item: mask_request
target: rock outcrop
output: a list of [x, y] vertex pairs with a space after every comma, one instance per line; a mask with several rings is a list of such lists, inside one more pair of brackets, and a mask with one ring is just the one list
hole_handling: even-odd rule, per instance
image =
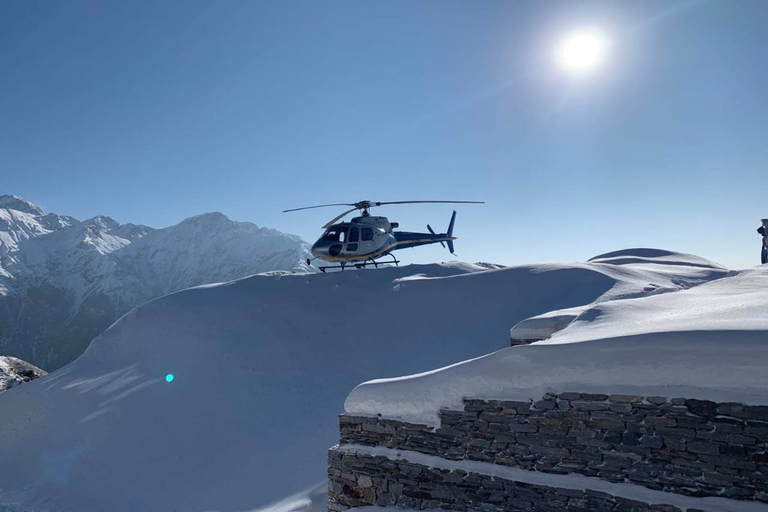
[[27, 362], [14, 357], [4, 356], [0, 356], [0, 393], [20, 384], [45, 376], [47, 372]]

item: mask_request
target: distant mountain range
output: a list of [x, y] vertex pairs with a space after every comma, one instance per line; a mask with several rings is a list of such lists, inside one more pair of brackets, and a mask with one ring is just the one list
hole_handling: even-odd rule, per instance
[[174, 226], [158, 230], [144, 225], [122, 224], [109, 217], [99, 216], [82, 221], [69, 216], [44, 212], [30, 201], [11, 195], [0, 195], [0, 355], [19, 357], [50, 372], [72, 361], [84, 351], [91, 339], [102, 332], [121, 315], [133, 307], [152, 299], [186, 288], [208, 283], [228, 281], [249, 275], [274, 270], [309, 270], [304, 262], [308, 252], [308, 244], [298, 237], [245, 222], [232, 221], [220, 213], [209, 213], [189, 218]]

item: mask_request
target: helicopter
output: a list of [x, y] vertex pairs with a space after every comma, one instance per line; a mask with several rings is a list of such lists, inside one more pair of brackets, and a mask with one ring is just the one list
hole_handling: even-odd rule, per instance
[[[343, 270], [348, 264], [360, 269], [372, 264], [376, 267], [380, 264], [399, 264], [399, 260], [392, 254], [393, 251], [423, 245], [439, 243], [455, 255], [453, 241], [457, 239], [453, 235], [456, 214], [454, 210], [446, 233], [436, 233], [428, 223], [427, 228], [429, 233], [393, 231], [400, 226], [398, 222], [390, 222], [387, 217], [370, 215], [369, 210], [374, 207], [385, 205], [424, 203], [460, 203], [483, 204], [483, 201], [441, 201], [433, 200], [377, 202], [365, 200], [354, 203], [341, 203], [320, 205], [284, 210], [283, 213], [316, 208], [338, 206], [351, 206], [352, 208], [345, 211], [322, 226], [325, 232], [312, 246], [311, 253], [315, 258], [305, 260], [310, 267], [314, 259], [340, 263], [336, 266], [324, 266], [318, 267], [321, 272], [335, 268]], [[360, 210], [361, 214], [347, 222], [336, 223], [354, 210]], [[376, 261], [384, 256], [392, 256], [392, 261]]]

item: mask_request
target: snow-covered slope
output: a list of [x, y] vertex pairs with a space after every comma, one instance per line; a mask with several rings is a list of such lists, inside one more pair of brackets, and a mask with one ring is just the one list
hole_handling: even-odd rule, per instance
[[265, 271], [306, 269], [307, 244], [297, 237], [247, 223], [231, 221], [221, 213], [212, 213], [190, 218], [177, 225], [162, 229], [132, 224], [121, 224], [109, 217], [99, 216], [81, 222], [71, 217], [45, 213], [32, 203], [14, 196], [0, 196], [0, 352], [17, 356], [48, 369], [55, 369], [69, 362], [82, 353], [88, 342], [127, 310], [148, 300], [188, 287], [213, 282], [227, 281]]
[[[551, 338], [529, 345], [508, 348], [486, 356], [420, 375], [363, 383], [351, 393], [345, 403], [346, 412], [358, 414], [379, 414], [421, 423], [436, 424], [439, 408], [461, 408], [463, 398], [501, 398], [513, 400], [537, 399], [547, 392], [556, 393], [575, 390], [597, 393], [619, 393], [693, 398], [768, 405], [768, 266], [738, 272], [691, 289], [658, 295], [601, 302], [586, 307], [540, 315], [537, 320], [574, 317], [566, 326], [550, 330], [554, 323], [533, 325], [530, 320], [520, 323], [511, 332], [521, 338], [541, 334]], [[623, 255], [621, 265], [649, 264], [638, 257]], [[667, 264], [677, 266], [679, 260]]]
[[260, 509], [274, 502], [299, 503], [307, 500], [304, 492], [326, 479], [326, 449], [338, 440], [338, 414], [349, 391], [362, 381], [424, 371], [486, 354], [507, 346], [509, 327], [526, 318], [552, 310], [693, 287], [728, 274], [718, 265], [682, 265], [661, 263], [616, 265], [607, 263], [532, 265], [491, 270], [467, 264], [424, 265], [327, 274], [255, 276], [230, 283], [185, 290], [134, 309], [92, 343], [77, 361], [47, 377], [0, 396], [0, 410], [13, 412], [11, 420], [0, 423], [0, 503], [13, 510], [89, 512], [107, 510], [154, 512], [171, 510], [231, 512]]

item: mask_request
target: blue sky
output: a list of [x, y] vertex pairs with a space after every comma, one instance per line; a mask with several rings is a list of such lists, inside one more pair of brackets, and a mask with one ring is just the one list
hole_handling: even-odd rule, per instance
[[[484, 200], [488, 204], [459, 206], [457, 252], [461, 260], [514, 264], [549, 261], [581, 261], [602, 252], [630, 247], [658, 247], [698, 254], [737, 269], [759, 263], [758, 219], [768, 216], [766, 177], [768, 162], [768, 2], [761, 0], [717, 1], [360, 1], [49, 1], [9, 0], [0, 4], [0, 193], [16, 193], [50, 210], [85, 218], [104, 213], [122, 221], [163, 227], [210, 210], [314, 240], [335, 209], [281, 214], [283, 209], [316, 204], [370, 200], [441, 199]], [[585, 28], [600, 29], [612, 44], [604, 64], [592, 74], [573, 75], [552, 57], [565, 34]], [[408, 230], [423, 230], [427, 222], [442, 231], [450, 218], [451, 206], [411, 206], [378, 210]], [[405, 261], [443, 261], [451, 256], [438, 246], [402, 251]]]

